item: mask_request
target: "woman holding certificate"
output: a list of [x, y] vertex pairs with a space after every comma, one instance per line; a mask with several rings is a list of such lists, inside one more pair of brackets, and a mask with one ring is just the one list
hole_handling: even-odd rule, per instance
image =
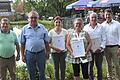
[[[65, 80], [65, 71], [66, 65], [65, 61], [66, 55], [66, 50], [67, 52], [66, 48], [65, 43], [66, 45], [66, 40], [67, 30], [62, 28], [61, 16], [60, 18], [60, 16], [56, 16], [54, 19], [54, 25], [55, 27], [49, 31], [50, 42], [50, 46], [52, 51], [52, 56], [54, 64], [55, 76], [55, 80]], [[59, 68], [60, 66], [61, 75], [61, 79], [59, 79]]]
[[83, 30], [83, 22], [81, 18], [77, 18], [75, 19], [73, 25], [74, 23], [74, 30], [71, 34], [70, 32], [67, 36], [67, 39], [66, 46], [71, 56], [72, 60], [71, 60], [74, 73], [74, 80], [80, 80], [80, 63], [81, 65], [83, 77], [85, 80], [88, 80], [89, 79], [88, 72], [88, 64], [91, 57], [90, 58], [90, 53], [91, 45], [91, 43], [92, 45], [91, 40], [88, 33], [84, 31]]

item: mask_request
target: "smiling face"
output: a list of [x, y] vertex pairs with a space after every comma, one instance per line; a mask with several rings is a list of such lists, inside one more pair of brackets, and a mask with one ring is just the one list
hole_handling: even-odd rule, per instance
[[28, 15], [28, 20], [30, 24], [32, 27], [36, 27], [38, 22], [39, 16], [37, 12], [35, 11], [31, 11]]
[[112, 10], [110, 9], [106, 9], [104, 13], [104, 16], [106, 20], [108, 23], [112, 21]]
[[109, 22], [112, 20], [112, 13], [108, 12], [105, 12], [104, 16], [105, 16], [106, 21]]
[[97, 14], [95, 13], [91, 13], [89, 17], [90, 23], [91, 24], [96, 24], [97, 20]]
[[74, 22], [74, 30], [77, 31], [81, 31], [83, 27], [83, 21], [80, 19], [76, 19]]
[[9, 29], [9, 22], [7, 18], [3, 18], [2, 20], [1, 18], [1, 29], [3, 32], [7, 32]]
[[54, 23], [55, 27], [61, 27], [61, 20], [57, 19], [59, 20], [55, 20]]

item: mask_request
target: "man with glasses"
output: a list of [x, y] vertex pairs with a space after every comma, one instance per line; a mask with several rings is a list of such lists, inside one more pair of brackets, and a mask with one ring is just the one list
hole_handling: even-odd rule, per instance
[[43, 26], [45, 25], [40, 24], [37, 22], [39, 18], [39, 16], [37, 12], [35, 11], [30, 11], [32, 12], [28, 13], [28, 18], [29, 24], [28, 24], [24, 26], [20, 35], [21, 51], [22, 57], [22, 61], [25, 62], [26, 62], [28, 71], [30, 78], [30, 80], [37, 80], [35, 79], [36, 75], [36, 69], [37, 67], [40, 75], [39, 76], [39, 80], [45, 80], [45, 62], [46, 58], [45, 60], [47, 53], [49, 52], [48, 39], [49, 41], [48, 37], [48, 33], [45, 27]]

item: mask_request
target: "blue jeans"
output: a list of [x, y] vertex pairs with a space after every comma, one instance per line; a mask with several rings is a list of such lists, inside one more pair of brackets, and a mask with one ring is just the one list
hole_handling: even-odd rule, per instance
[[45, 50], [43, 50], [41, 51], [36, 53], [34, 52], [26, 51], [26, 62], [29, 75], [30, 80], [37, 80], [35, 79], [36, 77], [36, 72], [38, 71], [36, 71], [38, 68], [39, 76], [39, 80], [46, 80], [45, 77]]

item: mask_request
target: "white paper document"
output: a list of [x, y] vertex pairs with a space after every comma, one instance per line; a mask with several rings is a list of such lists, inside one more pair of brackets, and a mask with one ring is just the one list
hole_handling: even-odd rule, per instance
[[89, 62], [87, 61], [89, 60], [85, 59], [80, 58], [81, 62], [84, 63]]
[[56, 36], [52, 38], [53, 40], [52, 39], [53, 42], [53, 46], [62, 50], [65, 50], [65, 40], [63, 36]]
[[85, 51], [83, 39], [79, 39], [81, 40], [76, 40], [72, 41], [71, 48], [72, 46], [73, 52], [74, 57], [81, 57], [85, 56]]

